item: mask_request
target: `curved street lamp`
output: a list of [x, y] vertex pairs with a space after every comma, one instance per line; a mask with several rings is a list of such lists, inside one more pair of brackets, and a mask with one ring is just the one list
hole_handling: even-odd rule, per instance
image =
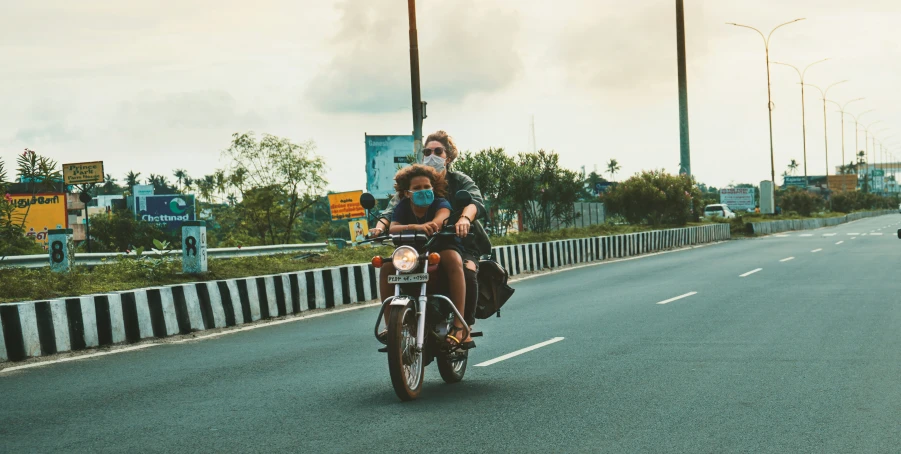
[[805, 18], [799, 18], [794, 20], [781, 24], [772, 29], [768, 35], [764, 35], [760, 30], [749, 26], [730, 22], [726, 24], [739, 27], [746, 28], [756, 31], [760, 35], [764, 42], [765, 46], [765, 52], [767, 76], [768, 111], [769, 117], [769, 134], [771, 157], [771, 181], [775, 187], [775, 169], [773, 143], [772, 112], [774, 107], [771, 98], [770, 64], [769, 55], [769, 44], [772, 34], [778, 29], [786, 25], [803, 20]]
[[821, 92], [823, 102], [824, 124], [825, 157], [826, 163], [826, 175], [829, 176], [828, 153], [828, 142], [827, 119], [826, 107], [828, 90], [835, 86], [849, 81], [847, 80], [843, 80], [834, 83], [826, 87], [826, 89], [824, 90], [817, 86], [812, 84], [808, 84]]
[[[868, 139], [870, 132], [871, 127], [878, 124], [882, 122], [880, 119], [876, 121], [871, 123], [863, 128], [865, 132], [865, 151], [864, 149], [865, 157], [865, 162], [867, 166], [867, 170], [866, 174], [868, 174], [870, 166], [869, 153], [869, 144]], [[861, 114], [859, 117], [863, 115]]]
[[806, 132], [805, 108], [804, 79], [807, 70], [812, 66], [830, 60], [827, 58], [809, 64], [802, 70], [790, 64], [773, 61], [772, 63], [789, 67], [793, 69], [798, 73], [800, 81], [801, 89], [802, 122], [802, 131], [804, 170], [805, 181], [807, 181], [808, 175], [807, 167]]
[[845, 112], [847, 105], [853, 102], [858, 101], [866, 99], [862, 97], [848, 101], [842, 105], [835, 101], [829, 100], [827, 101], [834, 103], [839, 107], [839, 111], [842, 115], [841, 117], [842, 139], [842, 165], [845, 165], [845, 142], [844, 133], [845, 129], [844, 124], [844, 117], [847, 112]]

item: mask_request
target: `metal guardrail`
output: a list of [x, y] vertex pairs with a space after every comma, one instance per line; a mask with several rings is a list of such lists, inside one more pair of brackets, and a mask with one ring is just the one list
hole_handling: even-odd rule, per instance
[[[208, 257], [219, 259], [254, 256], [271, 255], [293, 253], [314, 253], [325, 252], [327, 248], [327, 243], [312, 243], [308, 244], [295, 244], [245, 247], [213, 248], [207, 250]], [[50, 262], [48, 254], [10, 256], [0, 260], [0, 267], [16, 267], [35, 268], [49, 266]], [[75, 265], [92, 266], [100, 265], [126, 255], [134, 257], [134, 253], [78, 253], [74, 255]], [[167, 252], [180, 259], [182, 251], [176, 250]], [[161, 255], [165, 254], [152, 251], [145, 251], [142, 255]]]

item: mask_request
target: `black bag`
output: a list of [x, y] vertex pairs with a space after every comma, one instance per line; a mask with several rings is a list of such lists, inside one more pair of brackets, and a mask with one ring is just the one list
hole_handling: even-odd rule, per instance
[[489, 260], [480, 260], [478, 276], [479, 292], [477, 306], [474, 314], [477, 319], [485, 319], [490, 317], [495, 314], [500, 318], [500, 309], [513, 294], [515, 290], [507, 285], [508, 275], [505, 269], [495, 261]]

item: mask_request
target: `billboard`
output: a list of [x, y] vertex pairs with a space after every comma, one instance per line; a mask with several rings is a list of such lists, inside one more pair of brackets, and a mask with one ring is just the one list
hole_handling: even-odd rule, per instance
[[414, 141], [412, 135], [394, 136], [365, 135], [367, 191], [371, 193], [378, 199], [389, 198], [394, 192], [394, 179], [398, 166], [408, 165], [407, 156], [414, 154]]
[[331, 220], [336, 221], [346, 219], [364, 218], [366, 215], [364, 208], [360, 205], [360, 201], [363, 191], [348, 192], [329, 194], [328, 197], [331, 215]]
[[856, 174], [846, 174], [844, 175], [829, 175], [827, 178], [829, 189], [835, 191], [852, 191], [857, 189], [858, 177]]
[[786, 188], [792, 186], [800, 188], [807, 188], [807, 182], [806, 177], [802, 176], [787, 176], [783, 176], [784, 180], [783, 188]]
[[63, 164], [63, 173], [65, 184], [69, 185], [98, 183], [104, 183], [104, 170], [102, 161], [96, 162], [88, 162]]
[[746, 210], [756, 208], [756, 203], [755, 188], [725, 188], [720, 190], [720, 203], [728, 205], [732, 210]]
[[135, 208], [136, 218], [142, 221], [155, 223], [165, 228], [172, 230], [180, 228], [183, 222], [196, 220], [195, 200], [194, 195], [188, 195], [177, 194], [173, 195], [157, 195], [141, 197], [136, 197]]
[[68, 228], [68, 222], [66, 196], [64, 193], [42, 193], [33, 195], [29, 194], [11, 194], [12, 204], [15, 208], [12, 215], [14, 220], [19, 219], [27, 214], [24, 225], [25, 235], [31, 237], [36, 241], [46, 243], [48, 230]]

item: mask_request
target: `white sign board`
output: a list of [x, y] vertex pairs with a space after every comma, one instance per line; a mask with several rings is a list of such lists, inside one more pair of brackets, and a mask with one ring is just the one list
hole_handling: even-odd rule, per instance
[[756, 206], [755, 188], [725, 188], [720, 190], [720, 203], [728, 205], [733, 210], [741, 210], [754, 209]]

